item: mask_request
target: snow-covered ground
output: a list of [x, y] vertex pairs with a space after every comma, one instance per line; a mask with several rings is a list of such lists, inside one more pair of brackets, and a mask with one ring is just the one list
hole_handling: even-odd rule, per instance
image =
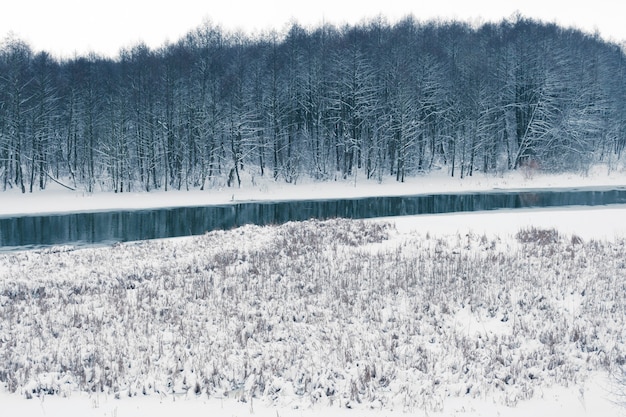
[[441, 170], [425, 176], [409, 177], [404, 184], [387, 177], [382, 183], [361, 177], [339, 181], [319, 182], [303, 180], [297, 184], [288, 184], [267, 179], [245, 177], [241, 188], [214, 188], [206, 190], [137, 192], [127, 193], [95, 192], [91, 194], [80, 191], [70, 191], [52, 183], [47, 190], [23, 194], [16, 189], [0, 192], [0, 216], [31, 214], [101, 210], [153, 208], [158, 207], [191, 206], [229, 203], [235, 201], [308, 199], [325, 198], [344, 198], [380, 195], [403, 195], [507, 189], [576, 187], [587, 186], [626, 186], [626, 172], [621, 170], [608, 173], [606, 167], [597, 167], [585, 175], [571, 173], [558, 175], [537, 173], [532, 175], [519, 171], [498, 175], [477, 173], [473, 176], [462, 179], [452, 178]]
[[[626, 242], [626, 206], [542, 209], [402, 217], [361, 221], [309, 222], [262, 228], [252, 226], [203, 236], [121, 244], [113, 247], [75, 250], [60, 248], [0, 255], [0, 414], [30, 416], [216, 415], [221, 416], [463, 416], [626, 416], [624, 385], [617, 380], [626, 361]], [[434, 175], [399, 183], [338, 182], [292, 185], [265, 183], [240, 189], [126, 194], [96, 193], [92, 195], [55, 190], [32, 194], [0, 193], [0, 215], [227, 203], [232, 200], [348, 197], [517, 188], [626, 185], [626, 174], [617, 171], [609, 176], [600, 169], [587, 175], [476, 177], [460, 180]]]
[[620, 417], [625, 415], [624, 409], [610, 400], [611, 395], [606, 394], [615, 387], [600, 373], [591, 377], [581, 389], [557, 387], [543, 390], [536, 398], [521, 403], [514, 407], [503, 406], [486, 399], [482, 400], [466, 399], [450, 400], [443, 412], [425, 412], [419, 409], [408, 412], [401, 411], [334, 408], [320, 406], [304, 409], [270, 406], [255, 401], [251, 404], [225, 399], [216, 398], [212, 399], [191, 397], [139, 397], [116, 400], [111, 395], [85, 394], [77, 393], [68, 398], [50, 396], [29, 400], [13, 395], [0, 394], [0, 403], [4, 415], [27, 417], [133, 417], [141, 416], [164, 417], [178, 416], [195, 417], [205, 416], [228, 417], [412, 417], [492, 417], [553, 417], [557, 416], [578, 417]]
[[0, 255], [0, 354], [3, 410], [22, 415], [87, 415], [168, 415], [176, 411], [189, 415], [268, 416], [358, 415], [517, 416], [525, 415], [620, 416], [624, 409], [616, 405], [624, 386], [615, 380], [626, 362], [626, 293], [625, 240], [604, 241], [562, 234], [552, 229], [527, 229], [512, 234], [436, 233], [433, 227], [393, 227], [381, 220], [356, 221], [335, 220], [324, 222], [313, 221], [269, 227], [250, 226], [194, 237], [122, 244], [113, 247], [75, 250], [60, 248]]
[[614, 240], [626, 237], [626, 205], [613, 205], [609, 206], [554, 208], [543, 208], [487, 211], [483, 212], [409, 216], [386, 218], [381, 220], [392, 222], [398, 230], [407, 232], [414, 231], [419, 231], [436, 235], [460, 234], [464, 235], [468, 233], [496, 235], [503, 237], [513, 235], [521, 229], [530, 227], [549, 228], [555, 228], [565, 234], [574, 234], [586, 239]]

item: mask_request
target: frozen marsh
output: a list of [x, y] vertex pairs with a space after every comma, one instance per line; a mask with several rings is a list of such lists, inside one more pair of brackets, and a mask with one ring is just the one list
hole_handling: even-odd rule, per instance
[[0, 382], [7, 392], [27, 398], [106, 395], [123, 401], [129, 397], [218, 399], [292, 409], [328, 408], [416, 412], [450, 412], [450, 404], [460, 399], [485, 400], [507, 408], [536, 398], [551, 387], [582, 388], [594, 374], [620, 374], [625, 363], [626, 265], [624, 239], [596, 240], [561, 234], [554, 229], [526, 228], [511, 236], [464, 234], [399, 233], [392, 224], [379, 221], [332, 220], [303, 222], [269, 227], [245, 227], [190, 238], [122, 244], [111, 247], [75, 250], [68, 247], [0, 255]]

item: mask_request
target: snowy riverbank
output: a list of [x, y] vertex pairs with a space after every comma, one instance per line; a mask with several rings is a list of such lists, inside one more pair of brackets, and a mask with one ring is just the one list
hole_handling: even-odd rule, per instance
[[408, 178], [405, 183], [399, 183], [388, 177], [383, 183], [362, 178], [327, 182], [303, 181], [295, 185], [266, 179], [246, 177], [241, 188], [216, 188], [207, 190], [134, 192], [126, 193], [95, 192], [90, 194], [80, 191], [71, 191], [50, 183], [49, 189], [32, 193], [23, 194], [15, 189], [0, 193], [0, 216], [27, 214], [146, 208], [181, 206], [191, 206], [229, 203], [235, 201], [264, 200], [314, 199], [323, 198], [343, 198], [379, 195], [403, 195], [502, 189], [547, 188], [590, 186], [626, 186], [626, 172], [620, 171], [607, 172], [606, 167], [597, 167], [586, 175], [575, 174], [571, 173], [558, 175], [537, 173], [530, 175], [521, 171], [511, 172], [498, 176], [477, 173], [473, 176], [462, 179], [449, 177], [445, 172], [434, 172], [428, 175]]

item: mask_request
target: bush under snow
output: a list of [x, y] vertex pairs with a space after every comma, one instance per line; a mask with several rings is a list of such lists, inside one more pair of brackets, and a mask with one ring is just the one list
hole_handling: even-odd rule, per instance
[[319, 404], [347, 407], [441, 410], [446, 397], [492, 398], [507, 406], [535, 396], [546, 386], [580, 384], [595, 370], [617, 371], [626, 361], [626, 275], [625, 242], [588, 241], [559, 235], [555, 230], [523, 230], [514, 238], [490, 238], [486, 236], [399, 236], [390, 225], [371, 221], [332, 220], [303, 222], [269, 227], [246, 226], [235, 230], [214, 232], [198, 237], [116, 245], [112, 247], [75, 250], [63, 248], [0, 255], [0, 381], [7, 390], [29, 397], [47, 394], [69, 395], [72, 391], [105, 392], [116, 396], [175, 395], [228, 396], [245, 402], [257, 398], [274, 404], [304, 407]]

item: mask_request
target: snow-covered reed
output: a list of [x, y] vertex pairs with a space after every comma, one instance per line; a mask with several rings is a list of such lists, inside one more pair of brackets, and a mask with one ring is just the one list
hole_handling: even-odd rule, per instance
[[306, 407], [313, 404], [408, 410], [440, 410], [446, 397], [491, 398], [508, 406], [537, 395], [545, 386], [581, 384], [593, 370], [618, 371], [626, 361], [626, 276], [625, 241], [587, 241], [546, 229], [523, 229], [512, 239], [472, 235], [399, 235], [390, 224], [370, 221], [331, 220], [302, 222], [268, 227], [249, 226], [191, 238], [124, 244], [106, 248], [84, 249], [60, 248], [0, 255], [0, 382], [10, 391], [29, 397], [50, 394], [66, 396], [76, 391], [103, 392], [119, 397], [148, 395], [230, 397], [243, 401], [262, 400], [276, 405]]

